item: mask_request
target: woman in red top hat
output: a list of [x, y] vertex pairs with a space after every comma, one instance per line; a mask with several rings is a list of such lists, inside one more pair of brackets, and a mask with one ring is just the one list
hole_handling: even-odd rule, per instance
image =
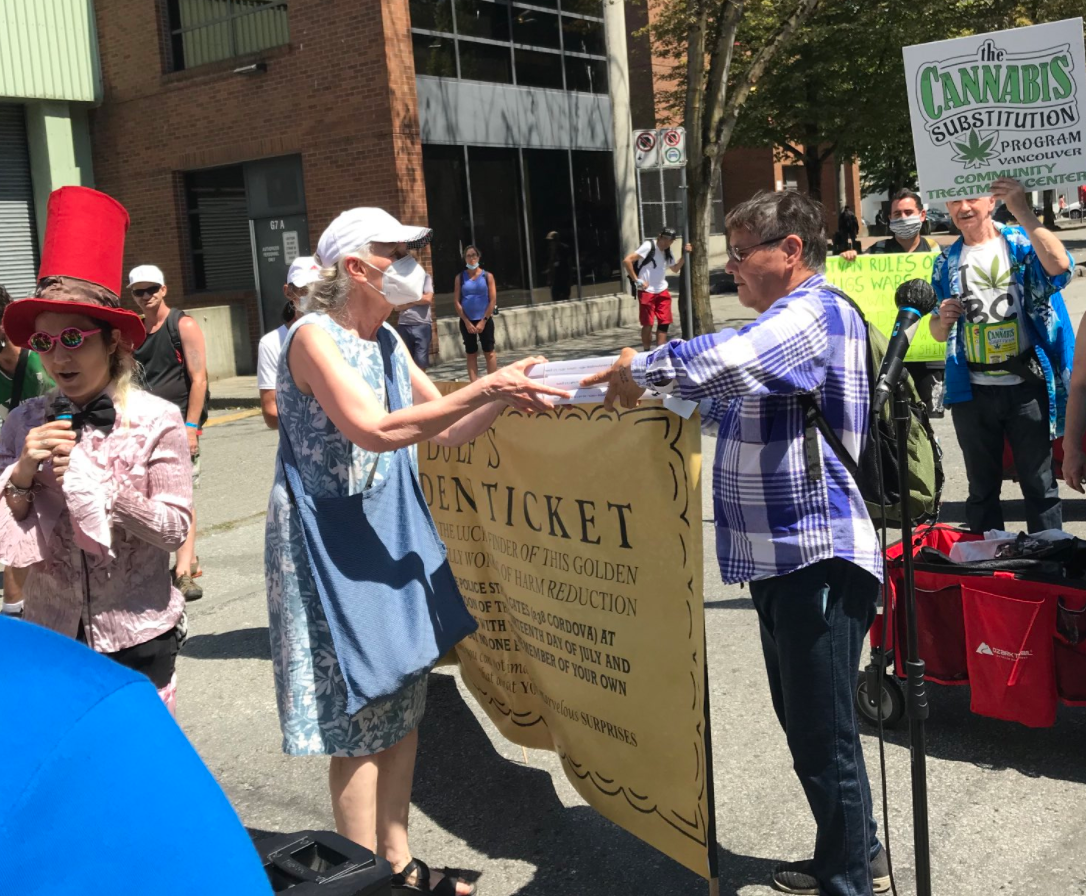
[[38, 352], [57, 390], [19, 404], [0, 432], [0, 563], [30, 568], [25, 587], [25, 618], [84, 642], [93, 649], [149, 676], [172, 711], [176, 694], [175, 659], [184, 635], [184, 599], [171, 582], [169, 555], [184, 542], [192, 519], [191, 467], [183, 419], [175, 406], [133, 387], [134, 351], [146, 335], [138, 314], [119, 308], [124, 237], [129, 221], [125, 208], [107, 195], [82, 187], [63, 187], [50, 196], [45, 243], [35, 296], [10, 303], [2, 318], [7, 339]]

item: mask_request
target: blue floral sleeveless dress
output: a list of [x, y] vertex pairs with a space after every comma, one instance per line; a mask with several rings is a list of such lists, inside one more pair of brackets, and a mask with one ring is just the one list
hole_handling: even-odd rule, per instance
[[[345, 757], [372, 755], [394, 745], [418, 726], [425, 707], [426, 677], [385, 700], [368, 706], [353, 717], [346, 714], [346, 689], [327, 622], [308, 563], [302, 527], [278, 462], [267, 513], [265, 563], [270, 641], [284, 752], [293, 755], [327, 754]], [[353, 495], [365, 489], [372, 473], [375, 484], [385, 477], [393, 454], [368, 452], [351, 442], [335, 428], [315, 399], [302, 393], [292, 379], [286, 357], [294, 334], [305, 325], [319, 326], [332, 337], [346, 361], [387, 407], [382, 356], [377, 341], [365, 340], [339, 326], [326, 314], [309, 314], [294, 324], [283, 345], [279, 363], [276, 394], [281, 438], [289, 436], [306, 489], [312, 497]], [[397, 336], [393, 359], [394, 380], [405, 406], [412, 403], [407, 351]], [[417, 450], [408, 450], [417, 473]]]

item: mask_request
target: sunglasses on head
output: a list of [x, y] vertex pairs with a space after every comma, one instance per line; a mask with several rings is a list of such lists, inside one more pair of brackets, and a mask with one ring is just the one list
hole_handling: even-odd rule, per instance
[[133, 288], [131, 291], [133, 296], [137, 298], [149, 297], [157, 293], [161, 289], [161, 285], [153, 285], [148, 287], [138, 288]]
[[69, 350], [78, 349], [84, 344], [86, 337], [101, 333], [101, 327], [90, 330], [84, 330], [74, 327], [70, 327], [62, 330], [57, 336], [41, 331], [36, 332], [28, 338], [28, 347], [41, 355], [50, 352], [58, 342], [65, 348]]

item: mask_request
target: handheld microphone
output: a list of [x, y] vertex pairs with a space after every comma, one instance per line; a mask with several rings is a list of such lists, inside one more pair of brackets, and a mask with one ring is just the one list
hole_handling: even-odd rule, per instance
[[[65, 420], [72, 421], [75, 408], [70, 400], [62, 394], [58, 394], [51, 404], [51, 409], [47, 419], [51, 421], [56, 420]], [[81, 434], [77, 432], [77, 442]]]
[[933, 311], [937, 304], [937, 298], [928, 280], [914, 279], [901, 283], [895, 294], [895, 303], [899, 310], [889, 341], [883, 363], [876, 382], [872, 412], [879, 414], [904, 377], [904, 359], [921, 318]]

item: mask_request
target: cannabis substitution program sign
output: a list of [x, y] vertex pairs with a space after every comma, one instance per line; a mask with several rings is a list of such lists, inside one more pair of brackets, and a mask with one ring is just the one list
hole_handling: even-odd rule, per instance
[[1027, 190], [1073, 188], [1086, 181], [1086, 162], [1083, 121], [1086, 110], [1086, 61], [1083, 42], [1083, 19], [1076, 19], [907, 47], [903, 51], [918, 172], [925, 202], [951, 200], [986, 194], [992, 181], [1004, 176], [1018, 179]]

